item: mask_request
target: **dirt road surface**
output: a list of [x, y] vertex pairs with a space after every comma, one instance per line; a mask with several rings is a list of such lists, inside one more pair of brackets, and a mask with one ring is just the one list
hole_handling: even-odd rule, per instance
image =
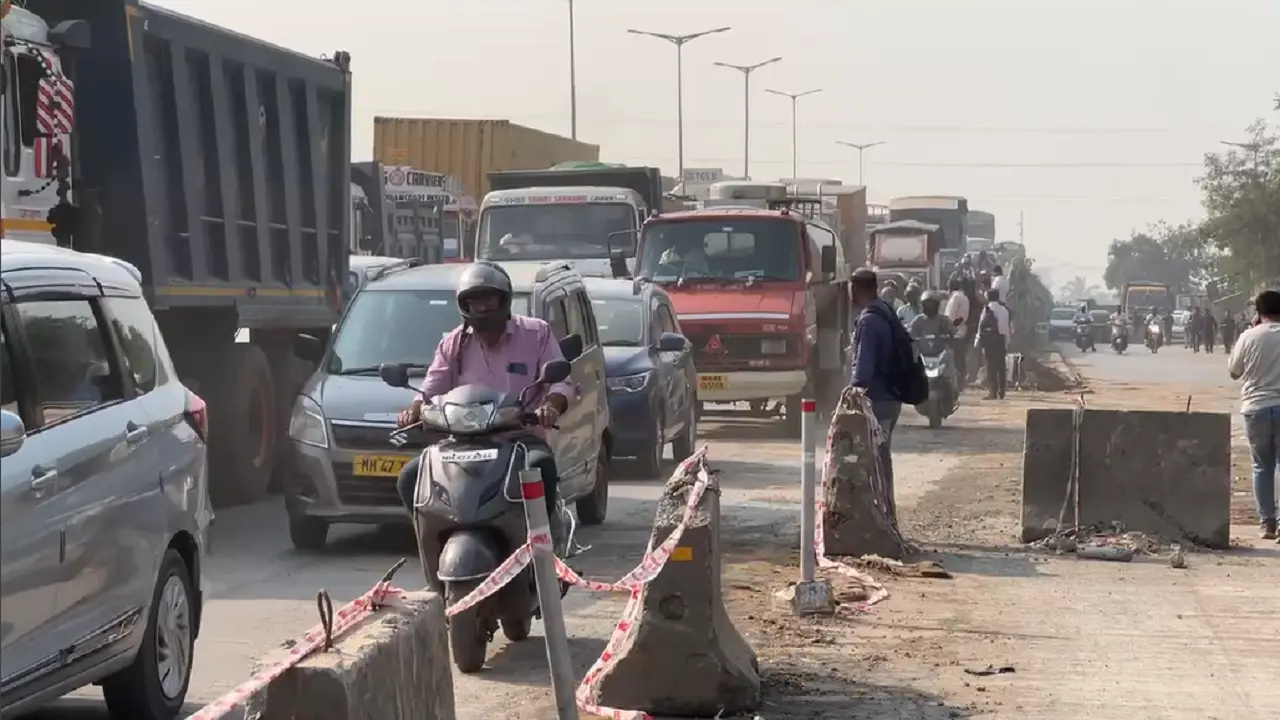
[[[929, 431], [910, 409], [894, 439], [898, 500], [905, 533], [955, 576], [950, 581], [880, 575], [893, 595], [867, 616], [796, 620], [771, 608], [770, 593], [798, 574], [798, 446], [779, 437], [777, 424], [761, 421], [703, 424], [713, 464], [723, 470], [725, 582], [730, 612], [759, 655], [766, 682], [765, 720], [846, 719], [1037, 718], [1043, 720], [1232, 720], [1270, 717], [1280, 705], [1280, 616], [1275, 609], [1280, 546], [1253, 540], [1253, 525], [1239, 527], [1240, 547], [1229, 553], [1194, 553], [1186, 570], [1173, 570], [1162, 557], [1115, 565], [1053, 556], [1016, 545], [1022, 425], [1027, 407], [1072, 404], [1075, 394], [1015, 393], [1005, 402], [985, 402], [970, 394], [959, 414], [939, 431]], [[314, 592], [326, 587], [336, 600], [364, 592], [395, 559], [413, 552], [403, 541], [363, 531], [341, 535], [324, 554], [304, 555], [290, 549], [278, 501], [222, 514], [208, 571], [213, 590], [191, 694], [193, 708], [243, 679], [254, 658], [314, 623]], [[1229, 410], [1233, 399], [1228, 383], [1201, 384], [1212, 366], [1221, 374], [1222, 355], [1185, 359], [1197, 369], [1185, 370], [1177, 347], [1170, 352], [1109, 358], [1064, 351], [1090, 381], [1085, 397], [1092, 406], [1180, 409], [1189, 393], [1201, 409]], [[554, 716], [547, 686], [544, 652], [536, 627], [533, 639], [517, 644], [495, 643], [485, 672], [456, 678], [459, 716], [465, 720], [546, 720]], [[608, 525], [585, 538], [594, 548], [574, 562], [586, 576], [613, 580], [634, 565], [644, 547], [660, 480], [628, 477], [617, 468]], [[572, 591], [565, 600], [574, 658], [581, 673], [598, 654], [622, 607], [622, 598]], [[94, 720], [105, 717], [95, 696], [87, 692], [38, 717]], [[1240, 520], [1249, 523], [1248, 498], [1242, 498]], [[414, 580], [407, 567], [400, 580]]]

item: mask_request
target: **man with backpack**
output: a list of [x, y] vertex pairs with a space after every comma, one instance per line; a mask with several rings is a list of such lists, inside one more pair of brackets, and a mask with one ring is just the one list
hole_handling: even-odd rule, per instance
[[975, 345], [983, 352], [986, 369], [988, 391], [985, 399], [1004, 399], [1006, 394], [1007, 376], [1007, 351], [1011, 330], [1011, 314], [1007, 307], [1001, 302], [1000, 293], [994, 289], [987, 292], [987, 302], [982, 311], [978, 325], [978, 334]]
[[854, 331], [854, 358], [851, 384], [865, 391], [874, 415], [884, 434], [884, 443], [877, 449], [889, 498], [889, 515], [896, 523], [891, 446], [891, 438], [904, 403], [915, 406], [928, 398], [928, 386], [922, 363], [907, 333], [891, 307], [877, 296], [877, 277], [874, 271], [862, 267], [853, 274], [851, 284], [854, 305], [859, 310]]

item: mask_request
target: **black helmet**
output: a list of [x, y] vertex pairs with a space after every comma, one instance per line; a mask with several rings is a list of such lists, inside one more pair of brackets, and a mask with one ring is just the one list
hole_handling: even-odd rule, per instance
[[[470, 326], [483, 329], [498, 327], [510, 320], [513, 289], [509, 275], [503, 268], [496, 264], [484, 261], [478, 261], [468, 266], [459, 276], [456, 287], [455, 298], [460, 312], [465, 322]], [[466, 302], [469, 298], [486, 294], [496, 294], [499, 298], [497, 310], [480, 313], [469, 312]]]

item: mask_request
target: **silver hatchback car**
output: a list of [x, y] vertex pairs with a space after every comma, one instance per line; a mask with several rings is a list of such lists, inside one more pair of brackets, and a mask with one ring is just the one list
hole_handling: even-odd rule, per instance
[[138, 269], [122, 261], [39, 244], [0, 240], [0, 396], [0, 474], [3, 488], [0, 527], [0, 641], [4, 677], [0, 678], [0, 716], [28, 711], [84, 685], [100, 683], [111, 717], [123, 720], [169, 720], [177, 716], [185, 700], [202, 609], [201, 559], [212, 514], [207, 493], [206, 404], [180, 383], [158, 327], [144, 299]]

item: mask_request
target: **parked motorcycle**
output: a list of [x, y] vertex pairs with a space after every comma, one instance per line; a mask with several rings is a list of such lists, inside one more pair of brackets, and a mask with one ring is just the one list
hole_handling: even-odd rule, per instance
[[[518, 472], [526, 467], [526, 446], [519, 440], [525, 427], [537, 424], [527, 405], [545, 386], [566, 380], [572, 371], [568, 361], [553, 361], [544, 366], [538, 379], [519, 393], [507, 394], [478, 385], [464, 385], [444, 395], [425, 399], [420, 423], [392, 432], [392, 442], [400, 447], [416, 443], [423, 446], [420, 474], [414, 497], [413, 524], [428, 584], [443, 593], [450, 607], [474, 591], [501, 563], [528, 540]], [[520, 642], [529, 636], [533, 619], [539, 616], [536, 585], [531, 566], [524, 569], [510, 583], [477, 605], [450, 618], [448, 629], [454, 665], [464, 674], [479, 671], [485, 662], [487, 645], [500, 626], [507, 639]], [[573, 544], [574, 521], [562, 501], [557, 509], [560, 522], [555, 543], [557, 555], [566, 559]], [[411, 388], [407, 365], [385, 364], [379, 368], [382, 381], [394, 387]], [[428, 445], [426, 432], [446, 439]], [[562, 583], [562, 594], [569, 588]]]
[[1096, 349], [1091, 324], [1080, 323], [1075, 326], [1074, 334], [1076, 347], [1083, 352], [1096, 351]]
[[1160, 347], [1164, 344], [1163, 337], [1163, 330], [1158, 322], [1154, 322], [1147, 325], [1146, 336], [1146, 345], [1152, 354], [1156, 353]]
[[931, 335], [917, 339], [916, 344], [921, 356], [929, 386], [928, 398], [925, 402], [915, 406], [917, 412], [928, 419], [929, 427], [935, 429], [941, 427], [943, 419], [949, 417], [958, 409], [959, 392], [950, 337]]
[[1128, 328], [1122, 325], [1112, 325], [1111, 346], [1117, 354], [1122, 354], [1126, 351], [1129, 344], [1129, 337]]

